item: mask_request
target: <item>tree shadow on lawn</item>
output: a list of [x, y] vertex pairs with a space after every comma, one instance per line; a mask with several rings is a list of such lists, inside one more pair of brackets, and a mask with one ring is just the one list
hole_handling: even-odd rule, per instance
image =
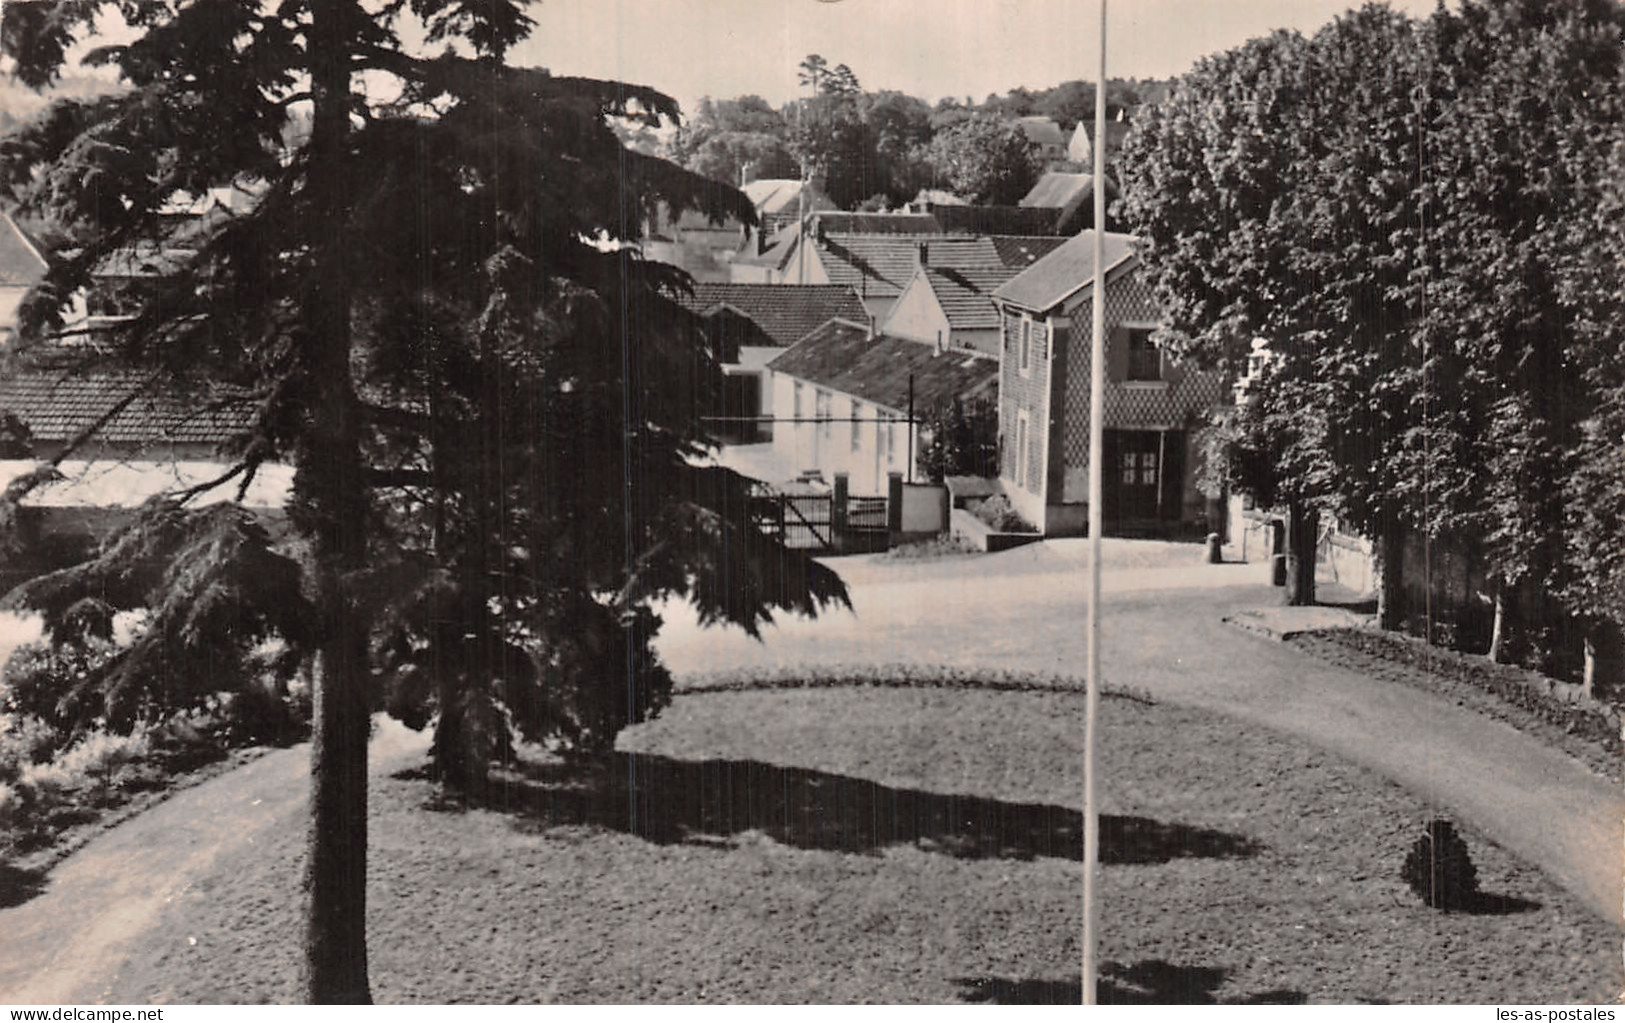
[[43, 893], [47, 885], [47, 879], [43, 871], [21, 868], [11, 864], [0, 862], [0, 909], [15, 907], [24, 903]]
[[1540, 910], [1544, 906], [1541, 902], [1509, 895], [1476, 891], [1462, 899], [1461, 904], [1450, 907], [1449, 911], [1481, 916], [1505, 916]]
[[[1216, 993], [1226, 974], [1222, 969], [1197, 966], [1179, 966], [1160, 960], [1146, 960], [1130, 965], [1104, 963], [1097, 981], [1096, 992], [1098, 1004], [1218, 1004]], [[1004, 978], [974, 978], [957, 980], [965, 1002], [1009, 1005], [1022, 1004], [1080, 1004], [1082, 980], [1015, 980]], [[1273, 990], [1237, 999], [1227, 997], [1226, 1004], [1303, 1004], [1307, 999], [1303, 993], [1289, 990]]]
[[[591, 766], [529, 763], [496, 781], [482, 807], [516, 815], [519, 827], [536, 832], [568, 825], [587, 825], [625, 832], [658, 844], [713, 841], [755, 829], [784, 844], [806, 849], [871, 853], [888, 846], [909, 845], [963, 859], [1048, 857], [1081, 860], [1083, 815], [1070, 808], [896, 788], [860, 778], [748, 760], [681, 760], [659, 755], [618, 753]], [[1101, 815], [1101, 862], [1113, 864], [1157, 864], [1180, 858], [1238, 858], [1254, 856], [1262, 847], [1247, 836], [1135, 816]]]

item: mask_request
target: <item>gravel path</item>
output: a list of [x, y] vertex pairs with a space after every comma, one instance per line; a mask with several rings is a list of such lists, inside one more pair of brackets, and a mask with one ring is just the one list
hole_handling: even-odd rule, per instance
[[[309, 748], [303, 745], [270, 753], [237, 770], [181, 792], [151, 810], [113, 828], [66, 859], [52, 872], [46, 893], [19, 906], [0, 911], [0, 1004], [102, 1003], [115, 988], [124, 961], [145, 941], [163, 909], [209, 874], [220, 857], [253, 849], [287, 833], [302, 834], [303, 808], [307, 796]], [[422, 756], [428, 738], [382, 720], [371, 748], [375, 774]], [[285, 897], [297, 902], [295, 889]]]

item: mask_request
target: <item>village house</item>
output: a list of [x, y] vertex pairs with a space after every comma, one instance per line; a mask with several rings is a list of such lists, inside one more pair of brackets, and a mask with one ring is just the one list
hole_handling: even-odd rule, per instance
[[950, 349], [970, 350], [996, 357], [999, 351], [1000, 316], [992, 301], [993, 292], [1028, 266], [1063, 243], [1065, 239], [1046, 237], [1027, 238], [1001, 237], [989, 239], [1000, 258], [995, 262], [956, 267], [931, 264], [928, 245], [919, 245], [916, 270], [881, 326], [885, 333]]
[[[766, 366], [773, 359], [825, 323], [837, 319], [859, 325], [866, 324], [867, 313], [854, 292], [838, 285], [778, 285], [699, 282], [682, 301], [702, 317], [713, 356], [721, 364], [723, 373], [723, 415], [743, 419], [772, 415], [772, 388], [765, 386]], [[726, 440], [750, 443], [764, 439], [772, 433], [771, 423], [724, 422], [715, 433]]]
[[[1067, 145], [1067, 155], [1070, 163], [1087, 168], [1092, 165], [1094, 149], [1093, 142], [1095, 128], [1092, 119], [1085, 119], [1076, 126]], [[1130, 128], [1126, 108], [1108, 109], [1108, 121], [1106, 125], [1106, 155], [1108, 162], [1119, 149]]]
[[[1042, 176], [1019, 202], [1020, 207], [1055, 211], [1056, 234], [1072, 236], [1093, 226], [1093, 174], [1049, 171]], [[1108, 201], [1117, 196], [1117, 188], [1108, 176], [1105, 183]]]
[[743, 254], [757, 254], [763, 238], [769, 238], [784, 226], [795, 223], [805, 203], [805, 211], [834, 210], [834, 204], [815, 185], [794, 179], [761, 179], [743, 184], [740, 189], [755, 208], [759, 226], [753, 228], [730, 216], [715, 222], [698, 210], [683, 210], [674, 217], [666, 204], [661, 204], [647, 226], [640, 248], [646, 258], [680, 267], [700, 282], [727, 282], [734, 279], [729, 265]]
[[28, 292], [43, 279], [50, 266], [41, 246], [10, 214], [0, 211], [0, 346], [8, 345], [15, 335], [20, 307]]
[[[218, 478], [231, 464], [220, 450], [249, 431], [257, 403], [251, 395], [224, 387], [202, 391], [134, 369], [88, 368], [82, 362], [94, 331], [130, 318], [140, 294], [191, 254], [188, 249], [139, 244], [110, 253], [98, 266], [91, 289], [75, 297], [65, 314], [62, 338], [35, 346], [12, 362], [0, 379], [0, 416], [13, 417], [23, 432], [6, 436], [11, 456], [0, 460], [0, 487], [53, 460], [58, 479], [35, 488], [19, 503], [19, 528], [43, 543], [43, 551], [79, 552], [120, 523], [148, 497], [187, 490]], [[8, 345], [16, 338], [18, 307], [28, 291], [42, 280], [50, 265], [49, 251], [10, 215], [0, 211], [0, 341]], [[229, 186], [195, 197], [176, 197], [160, 213], [182, 231], [207, 216], [227, 215], [252, 201], [252, 191]], [[277, 510], [285, 500], [292, 477], [287, 466], [263, 466], [241, 500], [246, 506]], [[236, 499], [237, 481], [205, 489], [197, 497], [199, 503]]]
[[900, 473], [907, 479], [920, 479], [919, 456], [925, 437], [920, 422], [932, 410], [953, 401], [993, 396], [998, 380], [999, 360], [976, 352], [944, 351], [934, 345], [877, 333], [866, 328], [836, 321], [823, 326], [769, 363], [778, 421], [772, 445], [778, 462], [801, 473], [816, 472], [827, 481], [846, 473], [852, 495], [886, 495], [889, 473]]
[[1067, 161], [1068, 155], [1068, 138], [1054, 118], [1042, 115], [1031, 115], [1018, 118], [1016, 122], [1026, 136], [1041, 164], [1046, 167]]
[[[1068, 241], [993, 292], [1002, 327], [999, 397], [1002, 488], [1016, 511], [1047, 535], [1079, 535], [1087, 528], [1090, 361], [1092, 331], [1093, 231]], [[1223, 376], [1182, 366], [1167, 357], [1152, 339], [1162, 317], [1140, 268], [1134, 237], [1109, 232], [1104, 236], [1106, 358], [1104, 407], [1104, 532], [1114, 535], [1165, 536], [1205, 532], [1210, 526], [1208, 500], [1197, 487], [1197, 437], [1226, 395]]]
[[[1053, 238], [1047, 235], [1032, 237], [943, 233], [935, 215], [866, 214], [810, 217], [806, 233], [792, 225], [759, 260], [741, 259], [734, 264], [736, 281], [752, 279], [771, 284], [833, 284], [853, 289], [877, 324], [885, 322], [924, 258], [932, 268], [967, 270], [1027, 266]], [[739, 272], [746, 268], [766, 271], [753, 279]], [[834, 226], [861, 228], [853, 231], [833, 231]], [[892, 230], [898, 226], [918, 229], [904, 232]]]

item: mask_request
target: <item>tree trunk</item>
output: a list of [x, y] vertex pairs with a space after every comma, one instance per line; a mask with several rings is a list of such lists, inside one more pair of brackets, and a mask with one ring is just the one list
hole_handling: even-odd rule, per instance
[[297, 351], [305, 377], [302, 397], [307, 418], [298, 456], [293, 520], [308, 542], [307, 584], [319, 617], [320, 638], [315, 662], [311, 816], [306, 873], [307, 909], [305, 983], [307, 1000], [317, 1004], [370, 1003], [366, 945], [367, 747], [370, 732], [366, 623], [346, 592], [346, 577], [366, 564], [366, 505], [362, 482], [358, 410], [351, 379], [350, 299], [341, 230], [347, 216], [346, 179], [351, 79], [347, 39], [359, 14], [351, 0], [316, 0], [308, 42], [314, 112], [307, 186], [311, 191], [314, 247]]
[[1380, 576], [1378, 595], [1378, 623], [1380, 628], [1392, 631], [1403, 630], [1405, 616], [1404, 559], [1406, 533], [1398, 522], [1390, 521], [1385, 523], [1378, 541], [1378, 553]]
[[1495, 663], [1505, 663], [1507, 623], [1507, 600], [1505, 583], [1496, 579], [1493, 584], [1494, 588], [1492, 629], [1487, 656], [1489, 660]]
[[1582, 686], [1584, 694], [1590, 698], [1596, 698], [1598, 661], [1598, 653], [1596, 641], [1593, 635], [1587, 633], [1583, 642], [1583, 667]]
[[1315, 549], [1318, 526], [1318, 512], [1304, 504], [1295, 502], [1289, 505], [1287, 533], [1287, 584], [1286, 603], [1295, 606], [1313, 605], [1315, 598]]

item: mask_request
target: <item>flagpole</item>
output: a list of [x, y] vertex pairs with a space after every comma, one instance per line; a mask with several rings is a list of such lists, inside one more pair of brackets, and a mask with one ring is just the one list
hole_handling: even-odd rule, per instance
[[1092, 344], [1090, 365], [1088, 530], [1090, 559], [1089, 601], [1087, 607], [1088, 657], [1085, 706], [1084, 773], [1083, 928], [1081, 976], [1081, 999], [1084, 1006], [1097, 1003], [1097, 966], [1098, 896], [1096, 879], [1099, 850], [1098, 813], [1096, 803], [1096, 730], [1100, 683], [1100, 623], [1103, 510], [1104, 307], [1105, 300], [1104, 273], [1106, 106], [1106, 42], [1107, 0], [1100, 0], [1100, 30], [1093, 155], [1093, 240]]

